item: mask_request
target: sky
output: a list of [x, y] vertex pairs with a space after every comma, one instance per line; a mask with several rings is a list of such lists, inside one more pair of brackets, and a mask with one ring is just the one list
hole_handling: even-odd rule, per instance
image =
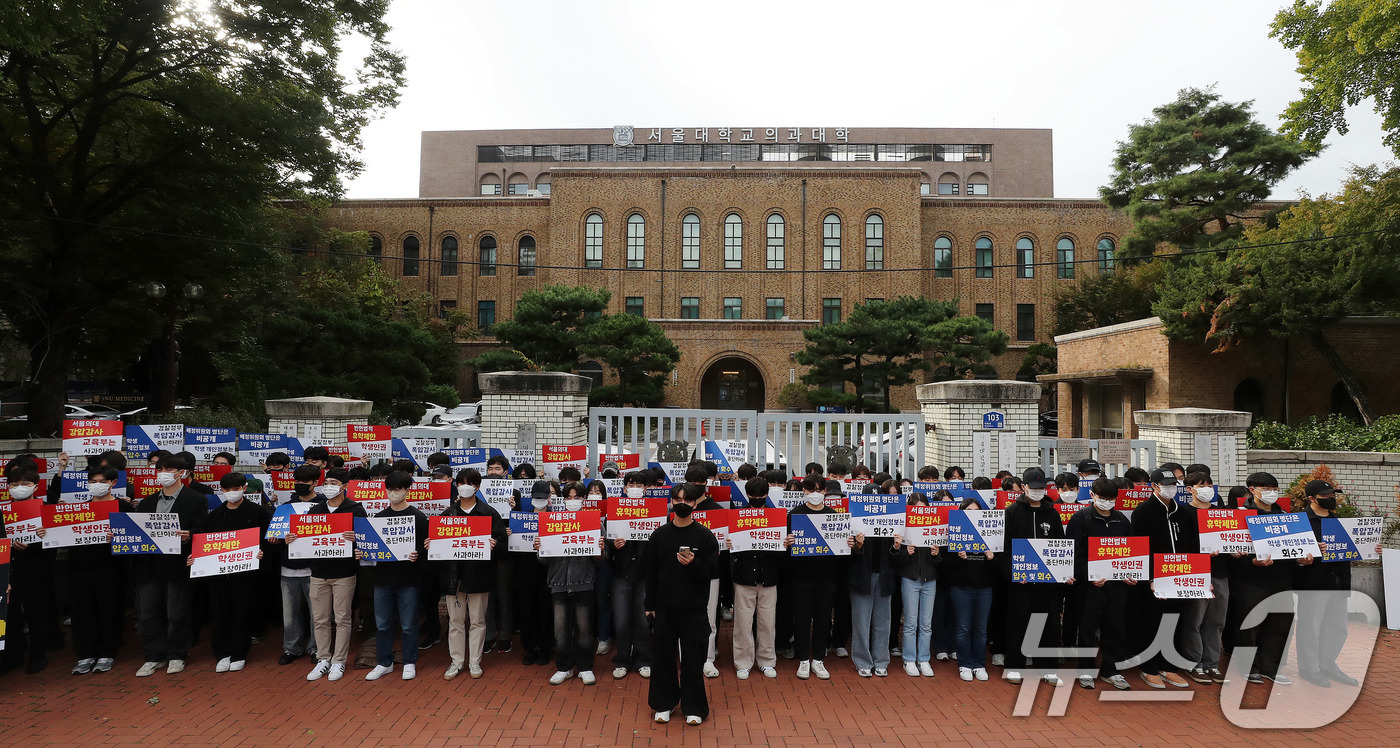
[[[852, 127], [1016, 127], [1053, 129], [1056, 197], [1093, 197], [1108, 180], [1116, 142], [1183, 88], [1213, 86], [1228, 101], [1253, 100], [1256, 115], [1271, 128], [1302, 86], [1295, 55], [1269, 36], [1269, 23], [1284, 3], [1249, 0], [1154, 2], [1009, 2], [851, 2], [750, 0], [735, 5], [623, 0], [393, 0], [388, 16], [391, 43], [407, 57], [407, 83], [398, 106], [364, 130], [365, 170], [348, 185], [349, 198], [417, 197], [420, 132], [427, 130], [593, 127], [845, 126]], [[1335, 191], [1351, 165], [1387, 162], [1379, 118], [1369, 101], [1349, 113], [1350, 133], [1330, 136], [1326, 150], [1275, 188], [1275, 200]]]

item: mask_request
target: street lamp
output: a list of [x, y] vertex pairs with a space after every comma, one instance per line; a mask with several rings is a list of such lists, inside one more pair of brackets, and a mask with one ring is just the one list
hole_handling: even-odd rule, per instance
[[[182, 309], [177, 299], [171, 298], [165, 305], [166, 324], [164, 333], [165, 339], [165, 353], [159, 403], [159, 411], [166, 414], [173, 413], [178, 379], [178, 367], [179, 349], [175, 334], [178, 320], [188, 313], [188, 309]], [[192, 282], [185, 285], [181, 291], [183, 298], [191, 303], [203, 298], [205, 291], [201, 285]], [[151, 281], [145, 287], [146, 294], [153, 300], [160, 301], [167, 296], [167, 286], [157, 281]]]

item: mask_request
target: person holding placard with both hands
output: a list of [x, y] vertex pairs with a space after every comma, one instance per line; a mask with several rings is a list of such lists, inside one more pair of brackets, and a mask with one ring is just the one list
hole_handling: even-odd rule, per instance
[[[211, 641], [214, 657], [218, 660], [214, 671], [220, 673], [244, 670], [251, 643], [251, 603], [258, 572], [254, 570], [209, 577], [208, 584], [212, 628]], [[264, 538], [271, 516], [259, 503], [245, 498], [247, 479], [243, 474], [230, 472], [220, 478], [220, 496], [222, 503], [208, 514], [196, 530], [201, 533], [225, 532], [257, 528], [259, 538]], [[186, 567], [194, 564], [192, 555], [186, 561]], [[260, 549], [256, 556], [260, 561], [264, 554]]]
[[406, 502], [414, 478], [406, 472], [395, 471], [384, 477], [388, 506], [376, 513], [374, 517], [413, 517], [414, 549], [404, 561], [376, 561], [372, 569], [375, 623], [376, 627], [376, 666], [365, 676], [367, 681], [377, 680], [392, 672], [394, 662], [392, 648], [396, 623], [401, 632], [403, 664], [406, 678], [410, 667], [416, 670], [419, 639], [419, 595], [420, 573], [428, 529], [428, 520], [420, 510]]
[[[1026, 637], [1033, 613], [1046, 613], [1046, 620], [1038, 643], [1041, 648], [1053, 648], [1059, 644], [1059, 618], [1064, 590], [1059, 583], [1029, 583], [1024, 581], [1009, 590], [1007, 602], [1007, 648], [1005, 679], [1014, 684], [1022, 682], [1021, 668], [1034, 665], [1032, 658], [1025, 654]], [[1025, 490], [1006, 511], [1006, 546], [1009, 552], [1013, 540], [1019, 538], [1037, 538], [1064, 539], [1065, 535], [1058, 511], [1047, 498], [1047, 479], [1041, 468], [1028, 468], [1021, 477]], [[1008, 552], [1003, 563], [1003, 578], [1010, 579], [1012, 570], [1012, 554]], [[1045, 682], [1059, 687], [1064, 683], [1055, 673], [1047, 673], [1042, 678]], [[1067, 583], [1073, 585], [1075, 580], [1072, 576]]]
[[[355, 593], [358, 563], [353, 554], [347, 557], [312, 559], [311, 564], [310, 595], [318, 662], [307, 675], [307, 680], [312, 681], [328, 676], [328, 680], [336, 681], [344, 676], [348, 659], [352, 628], [351, 611]], [[354, 517], [366, 517], [367, 513], [362, 505], [346, 496], [344, 488], [349, 479], [349, 471], [344, 468], [331, 468], [325, 472], [324, 482], [319, 489], [324, 499], [308, 509], [307, 515], [347, 513]], [[405, 663], [402, 679], [408, 680], [416, 676], [416, 666]], [[351, 529], [343, 533], [345, 538], [353, 544], [355, 532]], [[293, 532], [285, 537], [289, 545], [298, 539]]]
[[192, 639], [192, 587], [187, 566], [191, 548], [191, 530], [203, 527], [210, 506], [204, 496], [182, 483], [192, 467], [182, 456], [171, 454], [159, 458], [156, 467], [160, 490], [140, 501], [136, 512], [178, 513], [180, 521], [181, 556], [152, 555], [133, 558], [131, 564], [137, 580], [138, 629], [145, 654], [145, 662], [136, 673], [137, 678], [149, 676], [164, 665], [168, 674], [176, 674], [185, 670], [185, 658]]
[[[1316, 563], [1298, 566], [1294, 572], [1295, 589], [1298, 593], [1297, 620], [1297, 652], [1300, 677], [1316, 686], [1331, 687], [1332, 682], [1351, 687], [1358, 686], [1358, 681], [1341, 670], [1336, 661], [1344, 647], [1348, 634], [1347, 599], [1351, 586], [1351, 570], [1349, 561], [1322, 562], [1320, 558]], [[1335, 516], [1340, 490], [1323, 480], [1311, 480], [1303, 487], [1308, 503], [1304, 512], [1320, 545], [1323, 541], [1323, 519]], [[1375, 550], [1380, 553], [1380, 543]]]
[[[1113, 479], [1097, 477], [1090, 486], [1091, 503], [1075, 513], [1067, 525], [1066, 533], [1075, 543], [1075, 576], [1087, 581], [1076, 586], [1078, 619], [1075, 643], [1077, 647], [1098, 649], [1102, 659], [1098, 667], [1098, 677], [1119, 690], [1130, 690], [1131, 686], [1118, 670], [1117, 664], [1128, 658], [1128, 639], [1126, 620], [1130, 588], [1137, 585], [1137, 579], [1110, 580], [1105, 578], [1093, 579], [1089, 572], [1089, 538], [1132, 536], [1132, 527], [1128, 517], [1115, 508], [1118, 486]], [[1095, 676], [1086, 674], [1079, 677], [1078, 682], [1082, 688], [1094, 689]], [[1094, 656], [1090, 655], [1079, 660], [1079, 667], [1086, 670], [1095, 668]]]
[[[447, 597], [449, 617], [448, 643], [451, 663], [443, 678], [450, 681], [463, 670], [464, 663], [471, 679], [481, 678], [483, 671], [481, 665], [486, 637], [488, 604], [490, 593], [496, 590], [498, 558], [503, 554], [509, 528], [495, 509], [482, 500], [479, 493], [482, 477], [476, 469], [468, 468], [457, 472], [453, 488], [455, 496], [443, 516], [476, 516], [489, 518], [491, 526], [490, 559], [483, 561], [469, 561], [455, 560], [446, 562], [443, 589]], [[470, 634], [466, 626], [470, 617]]]

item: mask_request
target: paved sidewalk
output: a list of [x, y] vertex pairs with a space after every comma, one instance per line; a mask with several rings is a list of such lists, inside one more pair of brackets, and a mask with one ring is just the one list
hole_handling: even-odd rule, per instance
[[[442, 681], [448, 658], [445, 642], [421, 654], [417, 681], [402, 682], [399, 672], [374, 683], [364, 681], [365, 669], [351, 669], [340, 683], [304, 681], [310, 661], [279, 667], [276, 631], [255, 648], [244, 673], [215, 674], [204, 638], [184, 674], [137, 679], [135, 645], [128, 642], [112, 673], [72, 677], [68, 653], [52, 653], [50, 669], [35, 677], [19, 672], [0, 678], [0, 735], [6, 745], [154, 746], [158, 745], [567, 746], [814, 746], [958, 744], [1041, 747], [1163, 745], [1257, 746], [1261, 745], [1400, 746], [1400, 634], [1382, 630], [1357, 702], [1338, 721], [1317, 730], [1246, 730], [1231, 725], [1221, 713], [1218, 687], [1195, 687], [1191, 702], [1142, 704], [1097, 702], [1107, 684], [1092, 693], [1067, 684], [1070, 696], [1065, 717], [1047, 717], [1053, 688], [1040, 686], [1031, 717], [1012, 717], [1018, 688], [1000, 681], [963, 683], [949, 663], [936, 663], [937, 678], [909, 678], [896, 663], [887, 679], [860, 679], [847, 659], [828, 659], [832, 681], [798, 681], [793, 661], [779, 660], [779, 679], [736, 679], [726, 653], [721, 656], [721, 678], [709, 681], [712, 716], [699, 728], [682, 726], [679, 714], [669, 726], [654, 725], [645, 702], [646, 682], [634, 674], [615, 682], [604, 657], [599, 660], [597, 686], [586, 687], [575, 678], [558, 687], [547, 684], [553, 667], [521, 666], [521, 653], [486, 655], [484, 678]], [[1276, 693], [1289, 704], [1309, 704], [1322, 690], [1301, 682]], [[1250, 685], [1244, 704], [1263, 705], [1267, 688]], [[1134, 693], [1150, 692], [1133, 674]]]

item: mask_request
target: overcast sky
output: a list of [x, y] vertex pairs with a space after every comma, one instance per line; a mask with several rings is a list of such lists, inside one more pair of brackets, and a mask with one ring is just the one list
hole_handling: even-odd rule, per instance
[[[1106, 181], [1115, 143], [1180, 88], [1215, 84], [1227, 101], [1255, 100], [1255, 112], [1271, 127], [1300, 87], [1294, 55], [1268, 36], [1269, 22], [1283, 3], [1252, 0], [1153, 2], [928, 2], [753, 0], [737, 4], [646, 1], [393, 0], [389, 16], [392, 43], [407, 57], [407, 84], [398, 107], [365, 131], [364, 172], [349, 185], [349, 197], [416, 197], [421, 130], [569, 127], [672, 126], [1028, 127], [1053, 129], [1056, 197], [1092, 197]], [[1349, 165], [1387, 161], [1378, 118], [1368, 102], [1348, 116], [1353, 129], [1275, 190], [1275, 199], [1334, 191]]]

